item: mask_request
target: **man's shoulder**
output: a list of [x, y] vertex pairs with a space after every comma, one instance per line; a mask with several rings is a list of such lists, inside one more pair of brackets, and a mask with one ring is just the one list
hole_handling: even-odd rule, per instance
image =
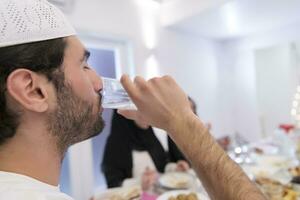
[[64, 194], [59, 192], [55, 193], [45, 193], [40, 191], [26, 190], [17, 190], [5, 189], [7, 190], [0, 191], [0, 200], [21, 200], [19, 199], [26, 200], [73, 200], [72, 198]]

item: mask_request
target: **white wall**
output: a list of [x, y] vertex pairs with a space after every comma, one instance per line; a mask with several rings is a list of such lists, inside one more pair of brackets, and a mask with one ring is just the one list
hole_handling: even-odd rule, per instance
[[234, 91], [234, 98], [231, 100], [234, 104], [233, 108], [234, 118], [234, 126], [236, 130], [247, 137], [251, 140], [258, 140], [261, 136], [261, 125], [260, 112], [258, 107], [256, 85], [255, 56], [255, 50], [261, 49], [300, 40], [300, 28], [299, 24], [294, 24], [275, 30], [230, 41], [224, 41], [222, 44], [223, 51], [228, 55], [226, 59], [233, 69], [232, 72], [232, 80], [233, 78], [232, 88]]
[[219, 88], [218, 88], [220, 79], [216, 54], [218, 48], [217, 44], [211, 41], [205, 40], [195, 36], [179, 34], [169, 30], [164, 30], [164, 34], [161, 39], [161, 43], [156, 53], [161, 67], [162, 74], [170, 74], [176, 79], [187, 93], [196, 101], [198, 108], [198, 114], [203, 121], [212, 123], [215, 135], [218, 136], [224, 132], [223, 128], [225, 123], [219, 119], [220, 112], [218, 99], [219, 97]]
[[278, 125], [284, 123], [292, 123], [291, 112], [293, 98], [295, 94], [298, 82], [297, 79], [297, 68], [295, 67], [296, 61], [295, 63], [294, 51], [290, 43], [287, 43], [256, 51], [255, 55], [257, 96], [258, 109], [262, 117], [264, 130], [266, 135], [271, 135]]

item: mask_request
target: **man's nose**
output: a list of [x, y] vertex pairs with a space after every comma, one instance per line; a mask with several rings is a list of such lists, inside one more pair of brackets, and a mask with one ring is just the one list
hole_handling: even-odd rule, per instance
[[94, 89], [96, 92], [100, 92], [102, 90], [103, 86], [103, 84], [102, 79], [100, 75], [98, 75], [96, 71], [92, 69], [91, 72], [92, 77], [92, 81]]

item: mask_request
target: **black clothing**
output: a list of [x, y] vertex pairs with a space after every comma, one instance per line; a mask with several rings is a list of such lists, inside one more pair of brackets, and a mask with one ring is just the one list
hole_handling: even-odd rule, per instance
[[102, 170], [104, 174], [109, 188], [121, 186], [122, 182], [127, 178], [132, 178], [133, 161], [132, 154], [132, 150], [141, 151], [147, 151], [152, 159], [156, 167], [159, 172], [163, 172], [166, 165], [170, 162], [176, 162], [180, 160], [186, 160], [173, 141], [168, 136], [168, 143], [169, 151], [165, 152], [160, 142], [155, 135], [151, 127], [147, 129], [142, 129], [137, 126], [134, 121], [125, 118], [114, 111], [113, 115], [112, 120], [111, 132], [109, 136], [105, 147], [102, 165]]

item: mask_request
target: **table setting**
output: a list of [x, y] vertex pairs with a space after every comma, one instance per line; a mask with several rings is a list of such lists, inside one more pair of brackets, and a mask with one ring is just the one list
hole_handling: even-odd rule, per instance
[[[266, 138], [257, 142], [251, 143], [241, 140], [236, 139], [232, 146], [226, 150], [228, 154], [244, 171], [248, 176], [262, 191], [268, 199], [275, 200], [300, 200], [300, 174], [299, 149], [300, 145], [297, 146], [300, 137], [295, 135], [291, 139], [291, 143], [282, 141], [282, 138]], [[209, 197], [193, 169], [183, 172], [171, 171], [159, 174], [156, 183], [149, 189], [143, 191], [138, 181], [133, 184], [124, 185], [119, 188], [109, 189], [100, 195], [94, 197], [94, 200], [106, 199], [109, 200], [131, 200], [135, 199], [150, 200], [209, 200]]]
[[238, 163], [251, 180], [256, 183], [268, 199], [275, 200], [300, 200], [300, 174], [299, 151], [299, 134], [288, 135], [280, 134], [271, 137], [263, 139], [257, 142], [251, 143], [237, 143], [227, 154], [237, 163]]
[[186, 172], [169, 172], [159, 175], [155, 184], [151, 188], [146, 191], [143, 191], [141, 186], [137, 184], [133, 185], [126, 185], [121, 187], [109, 189], [99, 194], [94, 195], [93, 200], [133, 200], [137, 199], [148, 200], [209, 200], [208, 196], [197, 177], [194, 171], [191, 169]]

